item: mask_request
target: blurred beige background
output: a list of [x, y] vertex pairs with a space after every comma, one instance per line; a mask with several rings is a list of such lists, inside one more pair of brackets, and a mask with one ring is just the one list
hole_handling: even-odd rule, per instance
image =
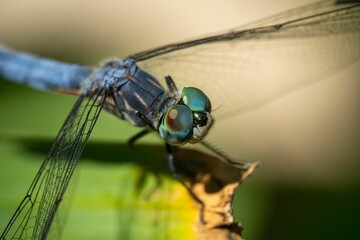
[[[104, 59], [115, 56], [124, 57], [129, 54], [154, 47], [236, 27], [240, 25], [284, 10], [311, 2], [302, 0], [294, 1], [279, 0], [273, 1], [248, 0], [216, 1], [167, 1], [163, 0], [147, 1], [101, 1], [35, 0], [19, 1], [1, 0], [0, 5], [0, 42], [15, 48], [62, 59], [70, 59], [83, 63], [96, 65]], [[360, 166], [360, 142], [359, 73], [360, 65], [359, 61], [326, 80], [292, 93], [252, 112], [240, 115], [235, 118], [217, 122], [214, 134], [218, 140], [216, 143], [236, 158], [242, 158], [248, 161], [261, 161], [260, 176], [273, 179], [287, 179], [331, 186], [344, 183], [351, 184], [359, 181], [358, 170]]]
[[78, 53], [97, 57], [122, 56], [156, 46], [228, 29], [270, 15], [275, 12], [285, 10], [295, 6], [300, 6], [310, 1], [299, 0], [290, 2], [283, 0], [274, 1], [270, 4], [265, 1], [239, 1], [235, 0], [227, 1], [174, 1], [158, 0], [150, 1], [142, 0], [134, 1], [126, 0], [86, 1], [78, 0], [74, 1], [66, 0], [41, 0], [17, 1], [1, 0], [0, 5], [0, 37], [1, 41], [16, 47], [36, 46], [53, 49], [53, 44], [56, 43], [60, 52]]

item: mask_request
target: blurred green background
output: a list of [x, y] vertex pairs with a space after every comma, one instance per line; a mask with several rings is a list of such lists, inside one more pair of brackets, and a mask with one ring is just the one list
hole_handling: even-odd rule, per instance
[[[244, 225], [244, 238], [252, 239], [360, 239], [360, 205], [360, 166], [359, 93], [359, 62], [328, 80], [284, 97], [258, 110], [237, 117], [231, 130], [223, 131], [229, 122], [218, 122], [214, 140], [236, 157], [252, 161], [261, 160], [262, 165], [240, 188], [234, 201], [236, 219]], [[266, 1], [229, 1], [225, 2], [205, 1], [80, 1], [55, 1], [35, 0], [19, 1], [0, 1], [0, 42], [14, 48], [62, 60], [98, 66], [101, 61], [110, 57], [120, 57], [156, 46], [234, 27], [288, 8], [301, 5], [312, 1], [271, 1], [271, 5]], [[117, 239], [125, 227], [123, 219], [124, 213], [119, 210], [119, 199], [124, 199], [131, 194], [134, 181], [142, 171], [130, 163], [133, 156], [124, 145], [125, 141], [140, 130], [103, 112], [96, 126], [81, 160], [80, 170], [76, 177], [75, 195], [65, 239]], [[57, 133], [75, 101], [76, 97], [37, 91], [0, 80], [0, 229], [3, 229], [28, 187]], [[145, 139], [141, 143], [161, 145], [161, 141], [154, 135]], [[137, 231], [143, 230], [146, 225], [130, 224]]]

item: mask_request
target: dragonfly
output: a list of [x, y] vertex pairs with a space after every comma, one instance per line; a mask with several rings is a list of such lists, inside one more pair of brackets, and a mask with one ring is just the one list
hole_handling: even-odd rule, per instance
[[[179, 146], [189, 143], [199, 143], [228, 162], [247, 168], [247, 164], [235, 162], [203, 139], [210, 134], [214, 121], [230, 118], [258, 107], [305, 85], [311, 84], [359, 59], [360, 53], [359, 47], [360, 29], [359, 21], [360, 7], [359, 3], [337, 4], [333, 0], [309, 5], [222, 33], [193, 40], [168, 45], [131, 55], [123, 60], [112, 60], [107, 62], [99, 69], [47, 59], [25, 53], [17, 52], [6, 47], [0, 47], [0, 76], [8, 80], [27, 85], [38, 89], [80, 95], [62, 127], [41, 167], [35, 177], [27, 193], [1, 236], [1, 239], [44, 239], [47, 235], [57, 210], [88, 139], [103, 109], [143, 130], [130, 140], [130, 146], [149, 132], [157, 132], [166, 144], [168, 164], [175, 178], [181, 181], [173, 162], [172, 146]], [[266, 78], [261, 78], [244, 70], [250, 65], [256, 65]], [[190, 194], [201, 204], [200, 200], [188, 189]], [[304, 59], [308, 58], [315, 64], [308, 64]], [[274, 68], [278, 62], [280, 67]], [[286, 67], [282, 65], [285, 59]]]

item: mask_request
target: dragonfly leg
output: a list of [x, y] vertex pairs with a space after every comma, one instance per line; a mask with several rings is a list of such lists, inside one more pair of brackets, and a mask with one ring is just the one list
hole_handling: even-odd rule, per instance
[[[152, 129], [155, 130], [155, 129], [150, 119], [146, 118], [147, 117], [141, 114], [137, 111], [135, 113], [137, 116], [138, 117], [144, 122], [145, 122], [146, 125]], [[145, 134], [139, 137], [138, 138], [138, 139], [145, 135], [147, 134]], [[144, 129], [147, 131], [148, 131], [148, 129]]]
[[179, 90], [178, 89], [176, 85], [171, 76], [169, 76], [169, 75], [165, 77], [166, 83], [168, 88], [171, 93], [175, 93]]
[[208, 149], [214, 153], [219, 156], [225, 161], [241, 169], [246, 170], [250, 167], [251, 164], [243, 162], [237, 161], [232, 160], [230, 157], [226, 156], [226, 154], [219, 149], [215, 147], [209, 143], [203, 140], [202, 142], [201, 140], [201, 144]]
[[[142, 154], [140, 152], [138, 148], [137, 149], [135, 145], [136, 141], [137, 141], [152, 131], [149, 129], [143, 129], [143, 130], [132, 137], [128, 140], [127, 144], [130, 150], [135, 153], [137, 159], [141, 165], [145, 167], [149, 161], [145, 159], [144, 158]], [[153, 194], [160, 186], [162, 182], [160, 177], [158, 173], [153, 170], [147, 168], [144, 170], [147, 170], [151, 172], [154, 175], [155, 179], [155, 185], [145, 194], [146, 196], [146, 198], [150, 198]]]
[[167, 157], [169, 168], [174, 178], [178, 180], [188, 191], [191, 196], [200, 206], [200, 220], [202, 224], [206, 224], [205, 220], [204, 219], [204, 213], [205, 205], [202, 200], [200, 200], [197, 196], [192, 190], [184, 181], [178, 174], [176, 168], [174, 164], [174, 159], [172, 151], [170, 145], [166, 143]]
[[143, 129], [143, 130], [132, 137], [128, 140], [127, 145], [131, 148], [129, 149], [133, 149], [134, 147], [135, 142], [149, 133], [150, 133], [150, 130], [148, 129]]

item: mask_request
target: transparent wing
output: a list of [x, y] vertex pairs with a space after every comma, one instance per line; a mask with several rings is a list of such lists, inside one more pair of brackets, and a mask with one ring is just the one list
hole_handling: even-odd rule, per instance
[[1, 239], [42, 239], [46, 238], [52, 222], [66, 189], [76, 165], [100, 113], [107, 94], [105, 89], [101, 88], [97, 88], [92, 93], [87, 101], [85, 102], [86, 92], [80, 96], [61, 129], [48, 155], [44, 161], [25, 196], [0, 238]]
[[236, 29], [226, 33], [177, 44], [173, 44], [130, 56], [138, 60], [140, 66], [146, 69], [159, 79], [163, 79], [167, 75], [171, 75], [179, 87], [194, 86], [203, 90], [211, 99], [213, 108], [219, 108], [213, 113], [219, 119], [230, 117], [242, 112], [250, 111], [292, 91], [316, 82], [358, 60], [360, 56], [360, 5], [337, 5], [333, 2], [317, 3], [291, 11], [245, 26], [240, 30]]

